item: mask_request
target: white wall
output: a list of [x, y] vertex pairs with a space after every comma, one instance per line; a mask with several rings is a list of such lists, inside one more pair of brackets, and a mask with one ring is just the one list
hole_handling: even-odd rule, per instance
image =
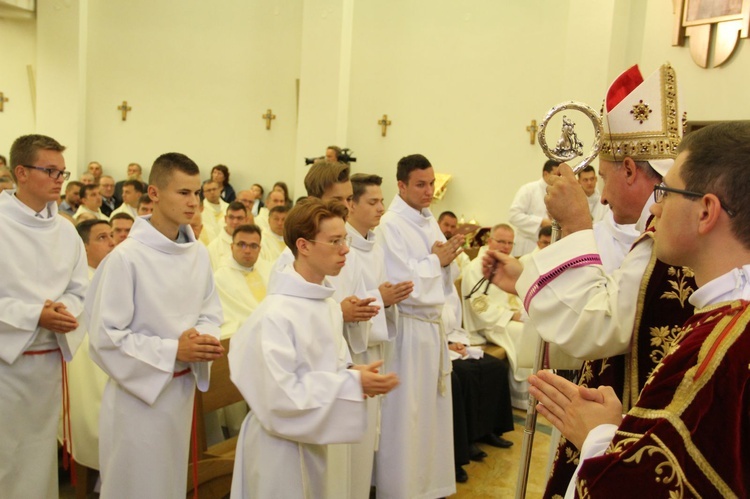
[[7, 158], [13, 141], [16, 137], [35, 131], [35, 125], [31, 88], [27, 72], [27, 65], [35, 66], [36, 50], [36, 23], [32, 20], [24, 20], [0, 18], [0, 47], [4, 47], [0, 52], [0, 89], [9, 100], [4, 106], [4, 112], [0, 113], [0, 153]]
[[[87, 116], [89, 123], [86, 153], [87, 160], [99, 160], [116, 177], [124, 176], [128, 162], [140, 162], [146, 171], [158, 154], [172, 151], [183, 152], [199, 163], [204, 179], [209, 176], [211, 167], [220, 162], [230, 167], [232, 185], [238, 190], [257, 182], [269, 189], [276, 179], [292, 183], [297, 120], [295, 82], [299, 75], [300, 59], [301, 3], [277, 0], [260, 2], [182, 0], [178, 3], [142, 0], [92, 1], [89, 13], [89, 58]], [[270, 107], [277, 117], [268, 131], [261, 116]], [[117, 107], [125, 99], [133, 109], [123, 122]]]

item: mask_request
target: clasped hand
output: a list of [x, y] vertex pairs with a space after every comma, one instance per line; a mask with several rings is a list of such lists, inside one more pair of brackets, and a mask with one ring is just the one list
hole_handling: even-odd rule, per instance
[[184, 362], [207, 362], [215, 360], [221, 357], [224, 353], [224, 349], [219, 339], [207, 334], [200, 334], [194, 327], [182, 333], [178, 341], [177, 360]]
[[529, 393], [535, 397], [538, 402], [537, 411], [547, 419], [572, 443], [580, 450], [589, 432], [598, 426], [604, 424], [612, 424], [619, 425], [622, 420], [622, 405], [611, 386], [601, 386], [595, 389], [577, 385], [549, 371], [540, 371], [536, 374], [529, 377]]

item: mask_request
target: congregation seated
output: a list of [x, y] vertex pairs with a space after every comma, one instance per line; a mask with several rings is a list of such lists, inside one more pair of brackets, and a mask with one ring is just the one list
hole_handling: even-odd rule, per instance
[[208, 250], [212, 268], [214, 272], [229, 259], [231, 254], [232, 236], [236, 228], [243, 224], [247, 223], [247, 211], [245, 205], [238, 201], [234, 201], [228, 205], [224, 219], [224, 223], [219, 233], [208, 245]]
[[224, 219], [228, 205], [220, 196], [221, 191], [219, 185], [211, 179], [203, 184], [202, 191], [204, 196], [202, 217], [203, 223], [203, 230], [206, 231], [207, 238], [212, 241], [219, 236], [224, 224]]
[[102, 175], [99, 182], [100, 194], [102, 199], [101, 210], [104, 215], [109, 218], [114, 211], [122, 204], [115, 198], [114, 193], [115, 183], [114, 178], [108, 175]]
[[[442, 233], [443, 233], [447, 240], [450, 240], [456, 233], [458, 225], [458, 219], [454, 213], [450, 211], [443, 211], [438, 218], [438, 224]], [[463, 268], [470, 262], [470, 258], [466, 253], [462, 252], [456, 257], [455, 261], [459, 267], [459, 271], [463, 271]]]
[[112, 215], [110, 219], [110, 223], [112, 227], [112, 233], [115, 246], [123, 242], [127, 237], [134, 223], [134, 218], [128, 214], [123, 212], [119, 212]]
[[269, 215], [272, 208], [276, 206], [285, 206], [285, 198], [283, 192], [277, 191], [271, 191], [266, 199], [265, 206], [260, 208], [256, 217], [256, 224], [264, 230], [269, 231]]
[[137, 163], [130, 163], [127, 167], [126, 179], [116, 182], [115, 187], [115, 197], [119, 203], [124, 203], [123, 192], [124, 185], [130, 180], [134, 180], [138, 182], [141, 188], [140, 191], [144, 194], [147, 190], [148, 184], [142, 179], [142, 167]]
[[137, 212], [137, 216], [140, 217], [153, 213], [153, 201], [148, 194], [144, 194], [138, 199]]
[[142, 188], [144, 184], [140, 181], [131, 178], [130, 180], [124, 181], [121, 186], [121, 204], [114, 210], [110, 216], [119, 213], [126, 213], [135, 219], [138, 215], [138, 201], [145, 193], [146, 189]]
[[219, 189], [221, 198], [225, 203], [230, 203], [236, 200], [236, 194], [234, 189], [229, 183], [230, 173], [227, 166], [220, 164], [213, 167], [211, 171], [211, 180], [216, 183]]
[[[514, 407], [524, 408], [528, 388], [526, 379], [531, 372], [527, 369], [518, 367], [518, 354], [524, 346], [524, 326], [523, 322], [524, 314], [521, 301], [517, 296], [503, 291], [495, 286], [487, 286], [483, 279], [482, 258], [478, 256], [463, 270], [461, 294], [463, 298], [464, 324], [470, 336], [471, 345], [481, 345], [489, 342], [502, 347], [505, 351], [511, 367], [510, 383]], [[498, 224], [492, 228], [487, 247], [492, 250], [510, 255], [514, 246], [514, 230], [507, 224]]]
[[73, 217], [78, 221], [80, 216], [85, 213], [99, 219], [104, 220], [108, 219], [101, 210], [102, 200], [98, 185], [91, 184], [82, 186], [80, 192], [81, 204]]
[[273, 264], [279, 257], [286, 247], [283, 236], [283, 228], [289, 209], [285, 205], [281, 205], [271, 208], [268, 221], [268, 230], [262, 229], [263, 235], [263, 241], [261, 245], [261, 249], [260, 258], [268, 263]]

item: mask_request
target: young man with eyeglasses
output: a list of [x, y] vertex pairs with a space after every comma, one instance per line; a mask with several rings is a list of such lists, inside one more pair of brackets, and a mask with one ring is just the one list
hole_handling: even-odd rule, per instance
[[231, 251], [232, 239], [235, 229], [241, 225], [249, 223], [247, 219], [247, 209], [240, 201], [233, 201], [228, 205], [224, 219], [224, 226], [220, 231], [218, 236], [212, 241], [207, 246], [212, 267], [214, 272], [224, 265], [229, 263], [231, 256]]
[[[562, 225], [563, 239], [532, 256], [519, 279], [520, 266], [498, 254], [491, 255], [487, 262], [491, 268], [493, 255], [500, 261], [493, 280], [507, 290], [517, 290], [535, 327], [544, 340], [558, 344], [564, 352], [575, 358], [586, 359], [579, 376], [579, 383], [586, 387], [612, 386], [626, 410], [634, 405], [640, 392], [661, 359], [666, 355], [679, 332], [679, 326], [694, 312], [688, 298], [696, 286], [690, 268], [669, 265], [654, 257], [653, 231], [649, 209], [653, 201], [653, 190], [673, 165], [683, 128], [676, 73], [670, 65], [664, 64], [644, 81], [637, 66], [633, 66], [618, 77], [608, 90], [603, 116], [602, 149], [599, 158], [599, 173], [603, 180], [602, 200], [611, 207], [614, 221], [619, 224], [634, 224], [642, 234], [615, 272], [609, 275], [603, 270], [598, 248], [595, 242], [587, 199], [568, 165], [560, 165], [561, 176], [553, 178], [545, 200], [549, 213]], [[579, 458], [579, 449], [562, 438], [545, 496], [564, 495]]]
[[237, 226], [232, 237], [230, 261], [215, 271], [214, 278], [224, 313], [224, 322], [221, 327], [223, 339], [232, 336], [258, 306], [265, 296], [270, 272], [270, 265], [258, 257], [261, 253], [262, 239], [261, 229], [257, 226], [246, 224]]
[[585, 492], [592, 497], [630, 497], [640, 489], [650, 497], [747, 497], [750, 492], [750, 456], [746, 449], [750, 431], [750, 400], [747, 396], [750, 383], [750, 242], [747, 230], [750, 206], [750, 122], [731, 122], [705, 127], [684, 137], [674, 166], [654, 189], [655, 204], [650, 209], [655, 218], [655, 255], [664, 262], [693, 268], [698, 288], [689, 299], [697, 313], [682, 326], [672, 347], [653, 373], [634, 407], [622, 418], [622, 408], [613, 390], [607, 387], [596, 389], [577, 387], [545, 371], [532, 378], [532, 391], [542, 404], [539, 410], [583, 452], [575, 479], [570, 484], [567, 497]]
[[64, 181], [70, 177], [62, 154], [65, 148], [52, 138], [41, 135], [28, 135], [17, 138], [10, 152], [11, 173], [18, 188], [0, 193], [0, 273], [3, 283], [0, 287], [0, 428], [0, 488], [4, 497], [58, 497], [57, 433], [63, 390], [64, 361], [71, 361], [86, 331], [78, 324], [83, 312], [83, 300], [88, 286], [86, 254], [83, 243], [72, 224], [58, 215], [57, 201]]
[[356, 442], [361, 438], [367, 424], [364, 398], [387, 393], [398, 384], [396, 374], [378, 374], [381, 362], [351, 366], [348, 348], [341, 333], [343, 324], [341, 308], [333, 298], [334, 291], [326, 277], [338, 275], [345, 266], [349, 250], [345, 225], [346, 207], [339, 203], [308, 199], [299, 203], [290, 211], [284, 229], [284, 239], [294, 258], [292, 262], [276, 266], [269, 284], [267, 296], [249, 319], [232, 338], [229, 359], [231, 377], [252, 409], [243, 424], [238, 443], [232, 487], [232, 498], [299, 497], [331, 497], [330, 482], [326, 476], [332, 464], [328, 451], [329, 444]]

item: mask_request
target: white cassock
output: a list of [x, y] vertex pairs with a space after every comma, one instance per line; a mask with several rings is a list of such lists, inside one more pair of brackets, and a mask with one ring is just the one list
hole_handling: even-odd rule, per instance
[[214, 238], [207, 246], [209, 257], [213, 271], [216, 272], [221, 266], [230, 264], [230, 260], [233, 260], [231, 247], [232, 242], [232, 236], [228, 234], [224, 228], [222, 228], [217, 237]]
[[547, 184], [542, 177], [539, 180], [525, 184], [520, 187], [513, 200], [509, 212], [509, 221], [516, 229], [515, 245], [512, 256], [520, 256], [529, 253], [535, 248], [542, 220], [549, 217], [544, 200]]
[[[50, 201], [39, 215], [15, 197], [15, 190], [5, 190], [0, 195], [0, 304], [0, 432], [0, 496], [11, 498], [58, 498], [57, 432], [62, 396], [62, 379], [61, 356], [67, 361], [71, 360], [85, 335], [83, 301], [88, 284], [86, 256], [84, 246], [73, 225], [57, 214], [57, 204]], [[78, 318], [79, 328], [66, 334], [56, 334], [37, 325], [46, 300], [61, 302], [72, 315]]]
[[322, 285], [311, 283], [303, 279], [290, 264], [273, 273], [266, 298], [250, 318], [231, 339], [229, 361], [231, 378], [251, 407], [251, 412], [244, 421], [238, 442], [232, 486], [231, 498], [327, 498], [326, 479], [328, 444], [359, 441], [365, 431], [366, 409], [358, 371], [347, 369], [350, 358], [346, 344], [341, 335], [342, 319], [340, 305], [332, 298], [334, 291], [326, 281]]
[[376, 479], [379, 497], [400, 498], [444, 497], [455, 493], [455, 476], [452, 438], [443, 438], [453, 432], [450, 375], [452, 369], [441, 317], [443, 306], [450, 294], [455, 292], [454, 281], [458, 271], [454, 262], [444, 268], [431, 250], [434, 243], [445, 239], [430, 211], [426, 208], [420, 212], [408, 205], [397, 195], [376, 230], [377, 241], [384, 251], [386, 272], [390, 283], [413, 281], [414, 289], [410, 297], [396, 305], [399, 313], [394, 340], [386, 345], [385, 372], [396, 371], [401, 384], [385, 398], [382, 405], [382, 426], [384, 430], [376, 458]]
[[[386, 312], [393, 321], [396, 307], [385, 309], [378, 287], [388, 280], [385, 271], [383, 249], [376, 243], [374, 232], [370, 231], [365, 239], [357, 230], [347, 223], [346, 228], [352, 239], [350, 255], [356, 254], [367, 296], [376, 298], [381, 311], [368, 322], [369, 330], [367, 334], [367, 349], [362, 352], [351, 352], [354, 364], [367, 364], [384, 359], [384, 351], [385, 343], [393, 339], [395, 328], [388, 328], [386, 320]], [[380, 410], [383, 397], [367, 398], [368, 425], [364, 438], [357, 444], [352, 444], [350, 457], [351, 467], [351, 491], [349, 498], [368, 498], [372, 479], [374, 460], [381, 433], [381, 415]]]
[[[71, 413], [70, 418], [71, 432], [74, 436], [72, 454], [76, 462], [93, 469], [99, 470], [99, 419], [102, 395], [108, 379], [106, 373], [93, 362], [89, 354], [89, 339], [87, 334], [80, 347], [73, 358], [68, 364], [68, 379]], [[89, 281], [93, 278], [95, 271], [92, 267], [88, 267]], [[62, 426], [57, 434], [62, 442]]]
[[282, 236], [277, 235], [269, 229], [262, 229], [261, 249], [259, 258], [267, 262], [272, 266], [281, 254], [287, 247]]
[[599, 192], [595, 191], [591, 196], [587, 196], [587, 200], [589, 205], [589, 209], [592, 219], [594, 225], [604, 219], [608, 212], [612, 212], [611, 211], [608, 206], [601, 203], [601, 196]]
[[99, 266], [86, 299], [86, 310], [90, 318], [91, 357], [110, 377], [103, 395], [100, 420], [100, 468], [102, 480], [102, 497], [123, 497], [185, 498], [186, 489], [188, 453], [195, 387], [202, 391], [208, 390], [210, 364], [205, 362], [187, 363], [176, 360], [178, 340], [184, 331], [194, 328], [201, 333], [219, 337], [222, 313], [205, 247], [196, 241], [189, 225], [180, 226], [180, 242], [170, 241], [152, 226], [149, 216], [136, 219], [128, 238], [114, 249]]
[[201, 215], [203, 224], [203, 230], [206, 234], [207, 238], [211, 241], [219, 236], [225, 225], [225, 217], [228, 204], [224, 201], [220, 199], [218, 204], [209, 203], [208, 200], [204, 199], [203, 204], [203, 211]]
[[230, 257], [230, 261], [218, 269], [214, 275], [215, 283], [222, 306], [224, 317], [224, 322], [221, 327], [221, 335], [222, 339], [231, 337], [257, 308], [262, 298], [258, 299], [261, 290], [252, 291], [245, 274], [253, 272], [257, 273], [259, 280], [264, 286], [262, 290], [262, 296], [266, 294], [269, 279], [270, 267], [266, 262], [258, 260], [252, 268], [244, 267]]
[[[638, 296], [645, 270], [652, 255], [653, 241], [650, 237], [636, 246], [625, 256], [619, 268], [609, 275], [602, 266], [593, 230], [584, 230], [569, 235], [552, 245], [532, 255], [525, 264], [524, 269], [516, 284], [516, 288], [533, 325], [544, 340], [558, 345], [568, 355], [581, 359], [600, 359], [629, 352]], [[640, 231], [644, 230], [649, 216], [649, 207], [654, 202], [650, 196], [635, 227]], [[567, 269], [563, 272], [555, 272], [564, 265]], [[597, 331], [593, 337], [590, 331]]]
[[119, 213], [125, 213], [129, 215], [134, 219], [138, 217], [136, 208], [134, 208], [124, 202], [110, 214], [110, 219], [115, 215]]

